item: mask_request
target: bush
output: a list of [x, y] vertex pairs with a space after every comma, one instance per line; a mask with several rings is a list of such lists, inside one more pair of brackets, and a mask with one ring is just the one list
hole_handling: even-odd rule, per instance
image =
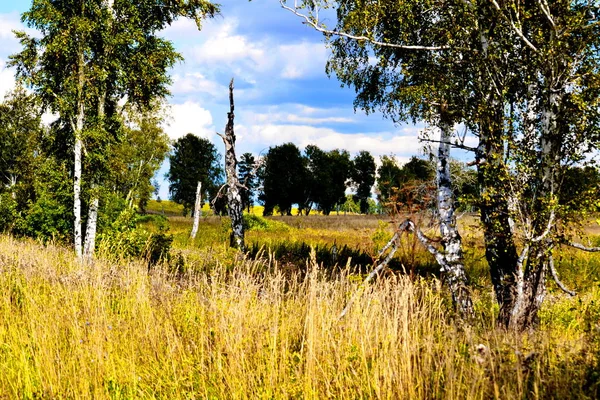
[[107, 229], [99, 235], [99, 251], [106, 255], [113, 258], [141, 258], [147, 260], [149, 267], [163, 261], [170, 261], [170, 251], [173, 240], [173, 236], [166, 232], [167, 228], [165, 224], [161, 226], [158, 233], [151, 233], [142, 228], [138, 227], [139, 217], [134, 210], [129, 209], [125, 209], [113, 223], [110, 229]]
[[248, 231], [252, 230], [267, 231], [279, 231], [286, 232], [290, 230], [290, 226], [283, 222], [274, 220], [267, 219], [263, 217], [257, 215], [251, 214], [245, 214], [243, 217], [244, 229]]
[[18, 218], [17, 205], [16, 201], [12, 197], [9, 193], [2, 193], [0, 196], [0, 232], [10, 231]]

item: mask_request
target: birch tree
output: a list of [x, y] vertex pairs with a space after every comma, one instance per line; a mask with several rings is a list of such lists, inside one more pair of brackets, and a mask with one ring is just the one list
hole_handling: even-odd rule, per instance
[[[441, 134], [437, 173], [438, 201], [442, 250], [437, 249], [425, 235], [419, 234], [419, 238], [425, 247], [434, 254], [458, 310], [465, 315], [472, 314], [472, 306], [463, 262], [461, 238], [456, 228], [448, 146], [455, 123], [460, 122], [463, 98], [461, 90], [453, 90], [456, 84], [460, 85], [460, 69], [455, 67], [453, 60], [458, 56], [453, 47], [455, 38], [451, 36], [454, 10], [447, 3], [442, 6], [435, 1], [403, 1], [401, 7], [395, 2], [381, 2], [376, 6], [358, 1], [295, 2], [292, 6], [281, 0], [282, 7], [302, 18], [303, 22], [326, 35], [331, 44], [332, 54], [327, 66], [328, 72], [333, 73], [344, 83], [355, 87], [357, 94], [355, 105], [369, 112], [379, 108], [396, 122], [419, 119], [425, 120], [438, 127]], [[329, 29], [325, 27], [319, 16], [320, 10], [333, 7], [337, 13], [337, 27]]]
[[[34, 88], [49, 109], [59, 115], [67, 123], [73, 138], [74, 248], [79, 259], [83, 256], [82, 209], [83, 149], [89, 154], [104, 150], [88, 148], [86, 140], [91, 132], [107, 133], [107, 114], [116, 115], [118, 101], [123, 98], [140, 107], [149, 107], [154, 99], [166, 96], [169, 80], [167, 71], [180, 56], [175, 52], [171, 43], [157, 36], [158, 32], [180, 16], [193, 18], [200, 28], [200, 21], [217, 13], [219, 8], [205, 0], [176, 1], [172, 0], [124, 0], [115, 2], [111, 0], [87, 0], [65, 1], [34, 0], [30, 9], [23, 14], [23, 23], [41, 32], [41, 38], [30, 37], [23, 32], [17, 33], [24, 50], [12, 57], [12, 63], [17, 66], [18, 75]], [[90, 202], [90, 223], [94, 224], [99, 202], [96, 191], [92, 191]], [[87, 252], [93, 252], [95, 227], [89, 225]]]
[[[357, 88], [356, 105], [369, 111], [378, 108], [398, 122], [409, 118], [432, 121], [441, 131], [439, 160], [448, 141], [443, 127], [462, 122], [479, 142], [475, 148], [466, 147], [461, 137], [454, 136], [451, 144], [474, 152], [480, 190], [479, 206], [484, 234], [487, 260], [500, 309], [500, 323], [518, 329], [523, 329], [535, 323], [537, 312], [544, 298], [548, 271], [560, 287], [552, 258], [562, 217], [556, 200], [564, 167], [580, 161], [584, 155], [597, 147], [598, 139], [599, 6], [597, 2], [579, 1], [519, 1], [463, 2], [413, 1], [369, 3], [352, 0], [282, 4], [307, 24], [324, 33], [331, 40], [332, 55], [328, 67], [343, 82]], [[318, 16], [322, 7], [333, 7], [337, 13], [337, 26], [328, 30]], [[443, 175], [438, 167], [438, 194], [442, 192]], [[438, 199], [438, 205], [448, 204]]]

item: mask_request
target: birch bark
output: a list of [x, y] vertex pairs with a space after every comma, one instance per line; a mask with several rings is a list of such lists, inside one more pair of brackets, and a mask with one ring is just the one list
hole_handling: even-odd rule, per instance
[[200, 181], [199, 180], [197, 187], [195, 204], [194, 211], [194, 218], [193, 227], [190, 235], [191, 239], [195, 239], [196, 236], [198, 231], [200, 217], [201, 211], [201, 189], [202, 185]]
[[75, 139], [74, 150], [74, 204], [73, 208], [74, 216], [74, 245], [77, 258], [81, 261], [83, 256], [82, 247], [82, 233], [81, 210], [81, 189], [82, 167], [82, 148], [83, 146], [82, 137], [85, 119], [85, 108], [83, 90], [85, 81], [84, 70], [84, 54], [80, 47], [78, 58], [78, 73], [77, 96], [77, 115], [74, 130]]
[[440, 231], [444, 253], [442, 266], [444, 278], [452, 295], [453, 300], [459, 312], [463, 315], [473, 315], [473, 307], [464, 266], [464, 257], [462, 249], [462, 240], [457, 228], [456, 223], [450, 166], [450, 144], [453, 126], [450, 122], [442, 118], [440, 125], [440, 142], [438, 152], [436, 173], [437, 189], [437, 203], [440, 222]]

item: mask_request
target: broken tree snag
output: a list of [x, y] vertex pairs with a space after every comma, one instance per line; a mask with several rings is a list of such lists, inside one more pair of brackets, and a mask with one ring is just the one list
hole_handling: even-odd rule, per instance
[[235, 152], [234, 111], [234, 98], [233, 94], [234, 84], [234, 80], [232, 79], [229, 86], [229, 90], [230, 110], [227, 115], [228, 119], [225, 129], [225, 134], [221, 136], [225, 146], [225, 168], [227, 179], [227, 189], [228, 213], [230, 217], [232, 226], [232, 232], [230, 238], [231, 247], [235, 247], [242, 251], [245, 251], [243, 219], [243, 205], [241, 195], [241, 191], [242, 185], [240, 184], [237, 172], [237, 162]]
[[194, 218], [193, 227], [191, 233], [191, 239], [195, 239], [198, 230], [201, 211], [201, 189], [202, 185], [200, 181], [199, 180], [197, 187], [195, 204], [194, 211]]

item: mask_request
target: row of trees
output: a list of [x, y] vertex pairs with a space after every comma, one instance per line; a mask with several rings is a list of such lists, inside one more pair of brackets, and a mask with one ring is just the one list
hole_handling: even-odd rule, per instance
[[[293, 205], [297, 205], [300, 213], [308, 214], [314, 208], [327, 215], [347, 203], [346, 191], [353, 190], [352, 201], [358, 204], [358, 212], [365, 214], [374, 211], [371, 199], [374, 187], [380, 204], [395, 207], [417, 205], [422, 208], [431, 208], [434, 196], [431, 192], [434, 185], [435, 166], [433, 161], [413, 157], [401, 167], [393, 156], [383, 156], [378, 169], [372, 155], [366, 151], [360, 151], [353, 159], [346, 150], [325, 151], [314, 145], [307, 146], [303, 152], [292, 143], [271, 147], [260, 162], [250, 153], [243, 154], [238, 164], [238, 176], [243, 185], [241, 194], [244, 207], [249, 209], [256, 198], [264, 207], [264, 215], [271, 215], [276, 211], [290, 215]], [[170, 159], [170, 169], [168, 175], [171, 199], [183, 205], [186, 214], [191, 210], [195, 202], [197, 183], [201, 183], [203, 199], [212, 200], [212, 207], [218, 215], [226, 212], [225, 192], [222, 188], [224, 177], [219, 151], [209, 140], [189, 134], [175, 141]], [[453, 173], [458, 177], [454, 191], [456, 196], [467, 199], [466, 195], [472, 196], [476, 190], [476, 178], [475, 171], [461, 163], [452, 161]]]
[[338, 149], [326, 152], [314, 145], [307, 146], [303, 155], [297, 146], [291, 143], [281, 145], [270, 148], [265, 158], [264, 165], [259, 174], [259, 178], [262, 182], [262, 189], [259, 195], [259, 199], [264, 205], [264, 215], [271, 215], [276, 207], [282, 214], [291, 215], [292, 204], [298, 204], [299, 212], [307, 214], [315, 207], [327, 215], [339, 205], [346, 201], [345, 193], [348, 185], [352, 185], [355, 190], [355, 199], [360, 205], [361, 212], [367, 213], [371, 189], [375, 181], [375, 161], [369, 152], [361, 151], [353, 160], [347, 151]]

